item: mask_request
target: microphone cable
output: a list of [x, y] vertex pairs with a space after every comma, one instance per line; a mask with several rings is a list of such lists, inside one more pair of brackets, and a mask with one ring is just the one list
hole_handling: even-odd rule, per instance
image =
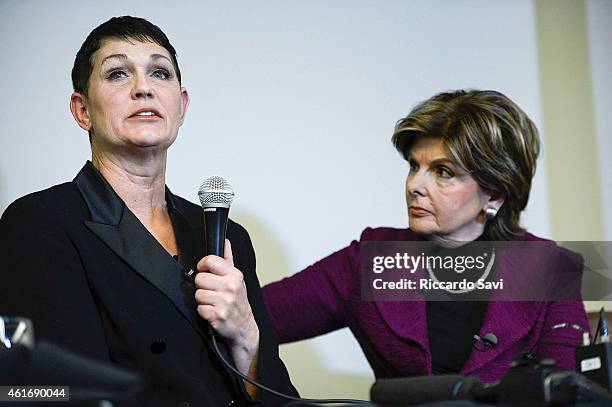
[[301, 398], [288, 395], [269, 388], [248, 377], [239, 371], [226, 360], [221, 353], [216, 340], [216, 336], [211, 328], [210, 335], [214, 351], [216, 355], [226, 367], [236, 375], [256, 387], [264, 391], [294, 402], [304, 402], [313, 405], [338, 404], [363, 405], [367, 405], [372, 406], [371, 402], [363, 400], [347, 399], [315, 399]]
[[[228, 212], [235, 195], [233, 188], [227, 180], [217, 175], [206, 179], [201, 185], [198, 191], [198, 195], [204, 214], [204, 220], [206, 239], [206, 253], [223, 257]], [[243, 374], [224, 358], [220, 351], [214, 330], [208, 322], [207, 333], [211, 339], [214, 352], [223, 365], [236, 375], [256, 387], [262, 390], [288, 400], [295, 402], [310, 403], [314, 405], [333, 404], [371, 405], [371, 403], [363, 400], [341, 399], [305, 399], [284, 394], [263, 385]], [[183, 271], [184, 276], [193, 284], [196, 272], [192, 269]]]

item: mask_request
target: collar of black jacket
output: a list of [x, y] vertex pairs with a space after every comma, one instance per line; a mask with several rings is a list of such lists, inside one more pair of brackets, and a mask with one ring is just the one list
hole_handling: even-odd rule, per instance
[[[88, 208], [93, 222], [111, 225], [118, 225], [121, 221], [126, 206], [124, 201], [117, 194], [109, 183], [95, 167], [92, 162], [88, 160], [76, 176], [74, 181], [79, 189]], [[200, 217], [199, 222], [186, 215], [167, 186], [165, 188], [165, 198], [169, 211], [175, 211], [182, 215], [190, 224], [194, 228], [201, 228], [202, 226]]]

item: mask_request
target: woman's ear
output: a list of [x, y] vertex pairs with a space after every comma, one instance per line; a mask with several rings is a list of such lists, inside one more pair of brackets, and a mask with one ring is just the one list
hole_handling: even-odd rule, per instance
[[181, 108], [179, 120], [179, 126], [182, 126], [183, 123], [185, 118], [187, 109], [189, 105], [189, 95], [187, 89], [183, 86], [181, 89]]
[[86, 97], [82, 94], [78, 92], [73, 92], [70, 99], [70, 110], [75, 120], [80, 127], [86, 131], [90, 132], [92, 128], [91, 120], [88, 112], [87, 105]]
[[495, 192], [490, 194], [490, 197], [486, 204], [486, 207], [495, 209], [496, 211], [500, 211], [499, 210], [505, 201], [505, 194]]
[[502, 206], [505, 200], [505, 195], [498, 193], [490, 193], [489, 198], [485, 204], [483, 210], [479, 216], [482, 222], [489, 221], [496, 217], [499, 210]]

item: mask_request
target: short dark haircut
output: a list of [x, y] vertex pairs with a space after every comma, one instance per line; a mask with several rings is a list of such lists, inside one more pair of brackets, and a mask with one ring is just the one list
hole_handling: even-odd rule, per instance
[[154, 42], [166, 49], [170, 55], [180, 85], [181, 82], [181, 75], [176, 56], [176, 51], [163, 31], [158, 27], [145, 19], [131, 16], [123, 16], [119, 17], [114, 17], [98, 26], [88, 35], [77, 54], [75, 60], [72, 70], [72, 79], [74, 91], [82, 94], [87, 95], [89, 78], [93, 69], [93, 56], [100, 47], [105, 39], [116, 39], [146, 41]]

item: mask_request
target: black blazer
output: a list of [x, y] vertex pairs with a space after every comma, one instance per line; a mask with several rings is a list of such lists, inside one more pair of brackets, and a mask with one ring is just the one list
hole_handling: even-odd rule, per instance
[[[229, 373], [212, 352], [205, 325], [197, 313], [194, 296], [195, 286], [182, 274], [203, 257], [203, 218], [201, 208], [166, 191], [166, 198], [180, 252], [178, 261], [168, 254], [132, 213], [91, 163], [87, 162], [74, 180], [18, 199], [7, 208], [0, 221], [0, 314], [24, 316], [33, 320], [36, 338], [50, 341], [82, 355], [140, 372], [148, 381], [148, 387], [136, 399], [142, 406], [213, 406], [250, 404], [242, 382]], [[244, 228], [230, 220], [226, 234], [232, 243], [235, 266], [243, 272], [252, 309], [261, 333], [257, 366], [259, 381], [270, 387], [297, 396], [278, 353], [278, 346], [265, 311], [255, 270], [255, 256], [249, 236]], [[282, 399], [262, 393], [263, 405], [283, 405]], [[223, 343], [225, 358], [231, 360]]]

